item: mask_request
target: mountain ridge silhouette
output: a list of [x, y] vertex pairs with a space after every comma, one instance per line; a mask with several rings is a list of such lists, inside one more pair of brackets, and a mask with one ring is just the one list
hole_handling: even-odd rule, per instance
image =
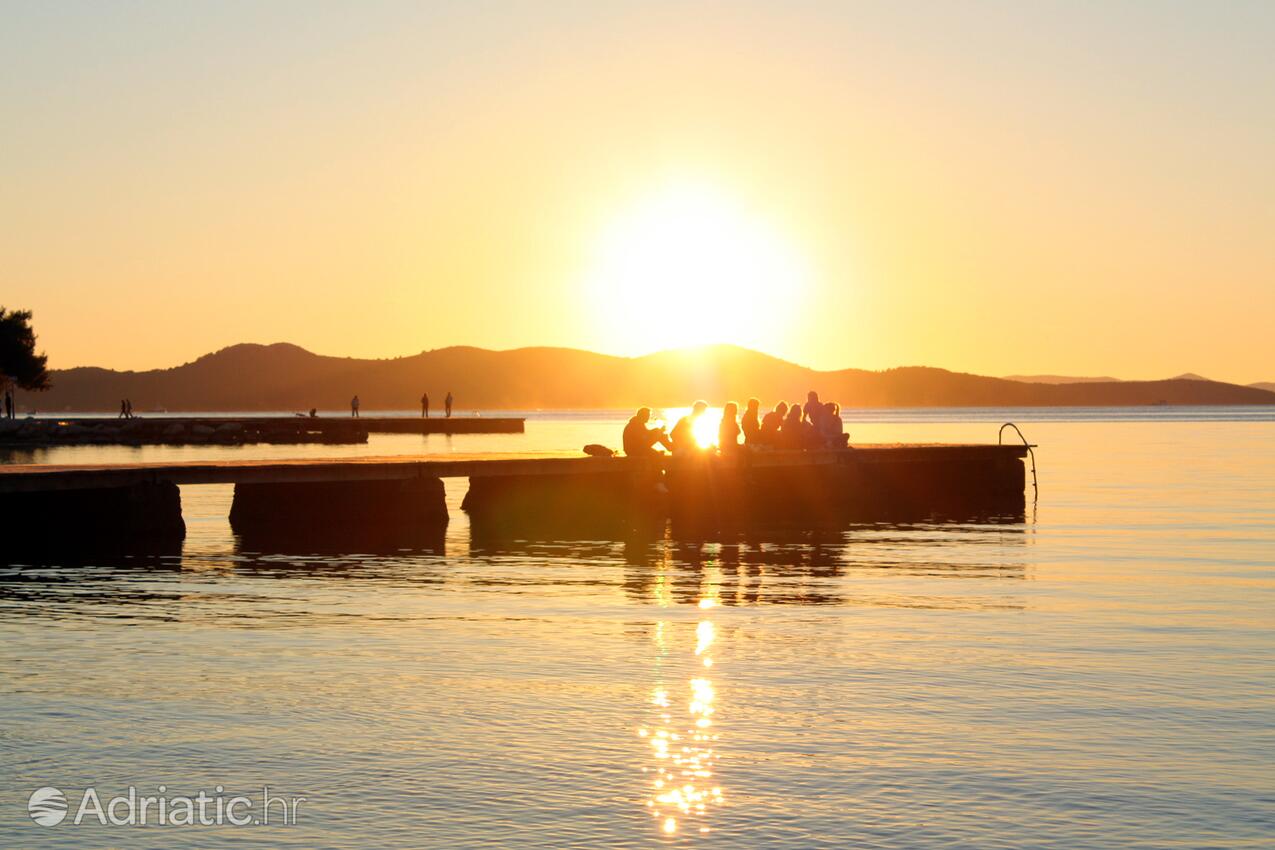
[[139, 412], [157, 409], [178, 411], [343, 409], [357, 392], [365, 409], [416, 409], [422, 392], [428, 391], [435, 409], [450, 390], [457, 396], [457, 409], [588, 409], [686, 405], [700, 396], [716, 403], [758, 396], [767, 408], [780, 399], [799, 402], [811, 388], [846, 407], [1112, 406], [1159, 404], [1275, 404], [1275, 391], [1211, 381], [1183, 379], [1073, 383], [1032, 383], [910, 365], [878, 371], [847, 369], [820, 371], [735, 345], [719, 345], [663, 351], [632, 358], [561, 347], [531, 347], [498, 351], [468, 346], [452, 346], [384, 360], [318, 355], [292, 343], [240, 343], [206, 354], [180, 366], [143, 371], [119, 371], [88, 366], [52, 371], [53, 389], [39, 394], [24, 393], [21, 402], [45, 411], [117, 411], [120, 398], [130, 398]]

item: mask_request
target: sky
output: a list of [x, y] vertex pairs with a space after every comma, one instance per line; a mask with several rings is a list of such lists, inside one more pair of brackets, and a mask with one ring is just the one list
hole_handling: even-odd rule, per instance
[[1189, 371], [1241, 383], [1275, 379], [1275, 10], [1272, 2], [638, 3], [587, 2], [339, 3], [21, 3], [0, 2], [0, 305], [31, 310], [51, 367], [167, 368], [236, 342], [292, 342], [323, 354], [389, 358], [460, 343], [485, 347], [570, 346], [624, 355], [705, 342], [736, 342], [818, 369], [930, 365], [991, 375], [1044, 373], [1154, 379]]

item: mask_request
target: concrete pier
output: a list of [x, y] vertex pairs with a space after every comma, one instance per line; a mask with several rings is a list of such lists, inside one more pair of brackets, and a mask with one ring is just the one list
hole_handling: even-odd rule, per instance
[[387, 539], [409, 539], [417, 533], [432, 540], [433, 530], [446, 528], [449, 520], [442, 479], [435, 477], [415, 477], [402, 479], [269, 483], [236, 483], [229, 519], [233, 531], [247, 539], [266, 544], [314, 537], [326, 540], [357, 539], [372, 541]]
[[613, 535], [634, 527], [649, 526], [667, 515], [667, 493], [660, 485], [659, 467], [641, 469], [628, 462], [611, 465], [610, 471], [582, 474], [488, 476], [472, 477], [462, 507], [470, 517], [471, 522], [482, 535], [563, 533]]
[[179, 488], [169, 480], [132, 482], [118, 486], [21, 492], [0, 492], [0, 537], [6, 549], [23, 551], [80, 549], [106, 551], [129, 548], [138, 543], [165, 548], [179, 548], [185, 532]]
[[5, 533], [29, 540], [52, 534], [127, 535], [180, 535], [180, 502], [175, 485], [231, 483], [237, 486], [230, 520], [236, 532], [246, 536], [295, 535], [302, 541], [349, 537], [356, 534], [443, 528], [448, 524], [441, 477], [468, 477], [471, 486], [463, 504], [475, 529], [487, 533], [569, 533], [606, 535], [659, 527], [670, 517], [676, 534], [696, 535], [782, 524], [821, 528], [849, 522], [1022, 517], [1025, 506], [1025, 445], [874, 445], [835, 451], [742, 453], [735, 456], [664, 457], [645, 462], [628, 458], [586, 457], [574, 453], [446, 455], [325, 460], [236, 461], [72, 466], [0, 466], [0, 498]]
[[1023, 515], [1025, 507], [1025, 472], [1019, 451], [986, 452], [970, 446], [958, 450], [923, 450], [918, 446], [822, 453], [807, 453], [809, 464], [774, 462], [780, 458], [743, 455], [732, 458], [708, 456], [670, 465], [667, 477], [670, 515], [676, 528], [693, 532], [746, 529], [768, 524], [798, 524], [820, 528], [849, 522], [908, 521]]

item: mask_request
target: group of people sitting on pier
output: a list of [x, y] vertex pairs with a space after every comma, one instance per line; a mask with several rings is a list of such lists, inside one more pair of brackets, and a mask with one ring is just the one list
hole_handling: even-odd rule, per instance
[[[739, 451], [784, 449], [791, 450], [846, 449], [848, 442], [838, 403], [820, 401], [817, 392], [810, 391], [805, 404], [780, 402], [762, 416], [758, 399], [750, 398], [741, 417], [736, 401], [724, 404], [718, 431], [717, 450], [724, 455]], [[696, 401], [687, 415], [678, 420], [671, 431], [649, 425], [652, 413], [649, 407], [640, 408], [627, 424], [623, 433], [623, 448], [627, 457], [659, 456], [661, 446], [676, 456], [693, 455], [711, 451], [696, 439], [696, 422], [709, 410], [706, 401]]]

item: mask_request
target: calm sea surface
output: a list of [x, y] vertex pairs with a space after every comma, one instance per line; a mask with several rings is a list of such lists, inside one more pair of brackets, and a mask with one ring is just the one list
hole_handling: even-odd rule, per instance
[[[0, 847], [105, 848], [887, 847], [892, 848], [1275, 847], [1275, 410], [1139, 410], [850, 412], [853, 442], [995, 441], [999, 422], [1013, 418], [1039, 447], [1040, 501], [1021, 524], [860, 526], [837, 533], [707, 544], [553, 541], [480, 544], [459, 509], [465, 482], [447, 482], [453, 517], [442, 552], [257, 553], [240, 549], [227, 524], [230, 487], [182, 488], [189, 533], [181, 555], [0, 566]], [[587, 442], [617, 443], [622, 420], [613, 414], [533, 415], [523, 436], [374, 436], [366, 447], [68, 448], [4, 456], [5, 461], [68, 462], [577, 448]], [[263, 785], [276, 797], [305, 796], [290, 824], [188, 826], [36, 825], [27, 814], [28, 794], [46, 785], [62, 789], [74, 811], [90, 786], [106, 801], [119, 794], [248, 796], [259, 813]]]

